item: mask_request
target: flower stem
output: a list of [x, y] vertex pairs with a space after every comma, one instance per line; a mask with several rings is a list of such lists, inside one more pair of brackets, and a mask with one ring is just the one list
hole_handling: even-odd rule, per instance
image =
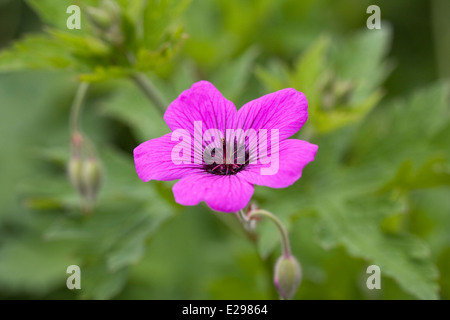
[[72, 105], [70, 117], [70, 128], [71, 134], [77, 133], [80, 132], [80, 117], [83, 105], [83, 103], [85, 99], [87, 91], [89, 87], [89, 83], [85, 82], [81, 82], [78, 88]]
[[282, 248], [283, 254], [286, 258], [291, 256], [291, 252], [289, 239], [287, 230], [286, 229], [280, 220], [274, 215], [268, 211], [260, 209], [256, 209], [256, 210], [250, 212], [247, 219], [250, 220], [254, 217], [256, 217], [256, 216], [269, 218], [277, 227], [279, 229], [282, 242]]
[[165, 100], [162, 96], [158, 90], [148, 78], [142, 73], [136, 73], [132, 75], [132, 79], [145, 94], [149, 99], [157, 108], [163, 115], [165, 111], [167, 104]]

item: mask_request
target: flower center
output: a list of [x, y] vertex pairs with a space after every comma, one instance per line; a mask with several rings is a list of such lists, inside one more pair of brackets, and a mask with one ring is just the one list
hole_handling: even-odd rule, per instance
[[[227, 145], [225, 139], [222, 139], [222, 150], [218, 150], [218, 156], [221, 156], [222, 162], [220, 163], [205, 164], [204, 169], [206, 172], [218, 175], [234, 175], [245, 168], [249, 163], [249, 154], [248, 150], [242, 150], [246, 145], [236, 148], [236, 143], [235, 146], [233, 155], [227, 155]], [[211, 156], [215, 157], [216, 153], [216, 149], [211, 150]], [[228, 159], [227, 156], [231, 156]], [[242, 158], [243, 155], [246, 158]]]
[[232, 175], [236, 174], [243, 169], [247, 165], [243, 164], [217, 164], [213, 164], [205, 165], [205, 170], [209, 173], [215, 174], [218, 175]]

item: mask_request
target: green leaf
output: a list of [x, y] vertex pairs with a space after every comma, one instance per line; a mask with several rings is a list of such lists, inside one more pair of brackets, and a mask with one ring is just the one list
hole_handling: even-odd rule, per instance
[[223, 64], [214, 74], [212, 81], [217, 88], [220, 88], [221, 93], [226, 97], [232, 101], [236, 101], [237, 99], [243, 91], [252, 73], [253, 64], [258, 54], [257, 48], [250, 48], [238, 58], [228, 63]]
[[66, 47], [72, 53], [76, 56], [88, 57], [93, 56], [98, 57], [102, 57], [107, 56], [110, 52], [110, 48], [102, 41], [94, 37], [90, 36], [85, 36], [75, 35], [68, 32], [64, 32], [56, 30], [52, 29], [48, 30], [49, 34], [55, 38], [55, 40], [59, 40], [65, 48]]
[[330, 40], [329, 37], [323, 36], [317, 40], [299, 57], [294, 66], [295, 72], [290, 74], [290, 83], [295, 83], [297, 87], [308, 97], [309, 104], [309, 108], [315, 110], [318, 106], [320, 90], [318, 90], [319, 82], [323, 76], [328, 62], [328, 52], [330, 44]]
[[410, 159], [416, 166], [421, 166], [428, 157], [441, 155], [447, 152], [446, 148], [442, 145], [434, 147], [430, 143], [450, 124], [449, 88], [448, 84], [437, 83], [421, 90], [415, 91], [407, 100], [397, 100], [384, 106], [377, 112], [372, 113], [370, 120], [363, 125], [355, 138], [351, 154], [353, 163], [365, 163], [376, 162], [380, 160], [390, 163], [392, 167], [397, 167], [405, 159]]
[[390, 63], [383, 61], [390, 47], [392, 32], [387, 24], [383, 29], [362, 31], [354, 35], [335, 49], [331, 57], [333, 66], [337, 75], [343, 80], [350, 80], [356, 83], [353, 102], [358, 103], [362, 101], [365, 97], [378, 87], [387, 75], [391, 68]]
[[120, 86], [121, 90], [116, 92], [111, 98], [102, 105], [102, 109], [105, 115], [112, 117], [129, 125], [138, 139], [143, 142], [144, 141], [159, 137], [168, 132], [168, 128], [161, 116], [159, 112], [146, 98], [137, 88], [127, 83], [124, 83]]
[[328, 234], [326, 245], [343, 244], [352, 256], [362, 257], [379, 266], [383, 275], [387, 275], [394, 278], [405, 291], [421, 299], [438, 299], [437, 270], [431, 260], [430, 252], [424, 243], [418, 239], [409, 235], [400, 235], [384, 234], [380, 231], [379, 226], [383, 217], [398, 209], [382, 199], [368, 198], [342, 203], [330, 199], [319, 208], [320, 215], [323, 220], [323, 228]]
[[345, 107], [337, 107], [335, 111], [329, 112], [324, 112], [320, 111], [316, 112], [312, 112], [312, 121], [315, 125], [316, 129], [321, 133], [326, 133], [334, 131], [338, 129], [346, 126], [350, 124], [357, 123], [361, 119], [365, 117], [376, 105], [380, 101], [382, 97], [380, 91], [375, 91], [372, 95], [368, 96], [366, 100], [358, 104], [357, 108]]
[[111, 271], [105, 264], [101, 262], [90, 266], [83, 266], [81, 269], [81, 286], [82, 290], [80, 292], [81, 297], [85, 299], [92, 299], [101, 300], [110, 299], [117, 295], [122, 289], [125, 286], [128, 275], [128, 268], [123, 268], [116, 271]]
[[356, 123], [365, 117], [380, 100], [382, 96], [382, 92], [378, 87], [390, 71], [389, 65], [384, 60], [390, 41], [391, 32], [388, 27], [379, 32], [361, 32], [354, 35], [349, 40], [336, 43], [331, 41], [329, 37], [325, 35], [319, 38], [307, 48], [294, 64], [293, 68], [289, 68], [283, 64], [279, 65], [274, 64], [270, 65], [270, 69], [257, 68], [257, 74], [261, 81], [273, 91], [286, 87], [291, 87], [305, 93], [308, 100], [308, 109], [310, 117], [307, 126], [307, 131], [325, 134]]
[[138, 70], [143, 71], [153, 70], [161, 67], [168, 63], [168, 62], [179, 50], [181, 46], [184, 35], [181, 28], [177, 28], [172, 31], [159, 45], [159, 46], [152, 50], [143, 47], [138, 50], [136, 56], [136, 64], [135, 68]]
[[[70, 31], [72, 33], [80, 34], [85, 33], [89, 33], [89, 29], [87, 26], [87, 20], [83, 10], [85, 6], [91, 6], [98, 7], [102, 0], [80, 0], [76, 1], [70, 0], [61, 0], [57, 1], [47, 0], [26, 0], [29, 5], [34, 9], [44, 23], [62, 30]], [[67, 30], [67, 20], [71, 15], [71, 13], [67, 13], [67, 8], [72, 5], [78, 5], [81, 10], [80, 14], [81, 22], [81, 29]]]
[[438, 258], [442, 251], [450, 247], [450, 224], [450, 197], [448, 196], [450, 191], [450, 184], [439, 188], [419, 189], [410, 192], [409, 199], [409, 204], [411, 208], [411, 218], [409, 221], [409, 229], [414, 233], [422, 237], [428, 242], [433, 254], [433, 257]]
[[60, 242], [47, 242], [40, 239], [31, 238], [29, 239], [21, 239], [4, 244], [0, 250], [0, 286], [4, 289], [12, 293], [26, 292], [30, 294], [35, 294], [42, 295], [56, 288], [65, 286], [67, 277], [66, 270], [69, 265], [79, 265], [80, 259], [74, 256], [74, 250], [76, 247], [74, 243]]
[[101, 66], [97, 66], [89, 73], [82, 73], [79, 77], [80, 81], [90, 82], [93, 83], [122, 78], [129, 76], [133, 71], [120, 67], [113, 66], [105, 67]]
[[[40, 35], [16, 42], [12, 48], [0, 54], [0, 71], [6, 71], [26, 69], [48, 69], [57, 68], [82, 72], [81, 80], [89, 82], [99, 82], [120, 77], [127, 77], [132, 70], [144, 71], [161, 69], [174, 55], [179, 49], [184, 38], [184, 33], [178, 23], [177, 18], [185, 8], [189, 1], [175, 1], [171, 0], [155, 1], [139, 1], [121, 0], [117, 2], [113, 0], [84, 0], [77, 3], [81, 8], [81, 30], [67, 30], [66, 21], [69, 16], [66, 12], [68, 6], [74, 3], [70, 0], [61, 0], [56, 6], [53, 1], [43, 0], [30, 0], [28, 1], [44, 22], [53, 27], [45, 30], [50, 37]], [[108, 17], [112, 21], [110, 25], [98, 26], [87, 14], [89, 7], [94, 8]]]
[[0, 52], [0, 71], [5, 72], [29, 69], [75, 69], [79, 67], [78, 63], [73, 57], [69, 55], [64, 46], [63, 43], [55, 41], [49, 37], [44, 35], [29, 35], [21, 41], [14, 43], [13, 47]]
[[380, 189], [380, 192], [387, 192], [393, 190], [398, 190], [407, 191], [416, 189], [431, 188], [446, 185], [450, 185], [450, 173], [448, 170], [450, 167], [448, 160], [441, 156], [429, 158], [419, 169], [415, 170], [412, 161], [410, 160], [405, 161], [400, 167], [395, 177]]
[[191, 1], [189, 0], [148, 0], [143, 11], [143, 25], [142, 29], [143, 31], [142, 43], [145, 48], [152, 50], [157, 49], [164, 40], [171, 37], [170, 34], [176, 29], [177, 19]]
[[[54, 26], [60, 29], [67, 29], [66, 23], [70, 15], [66, 12], [68, 7], [74, 4], [74, 1], [70, 0], [62, 0], [58, 1], [46, 0], [27, 0], [27, 2], [37, 13], [44, 23]], [[76, 30], [73, 32], [77, 32]]]
[[279, 61], [272, 60], [269, 64], [266, 69], [258, 65], [255, 70], [255, 74], [264, 85], [269, 91], [276, 91], [281, 90], [288, 87], [288, 82], [287, 78], [289, 77], [289, 70], [287, 70], [286, 66]]

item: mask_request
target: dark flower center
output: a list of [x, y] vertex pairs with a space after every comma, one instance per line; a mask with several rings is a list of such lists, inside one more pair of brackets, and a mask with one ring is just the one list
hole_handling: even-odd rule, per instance
[[243, 164], [218, 164], [218, 165], [214, 163], [214, 164], [205, 165], [205, 170], [209, 173], [210, 173], [218, 175], [233, 175], [244, 169], [245, 165]]
[[[217, 163], [215, 162], [211, 164], [204, 164], [204, 170], [209, 173], [217, 175], [234, 175], [243, 170], [249, 163], [249, 152], [246, 148], [244, 153], [242, 150], [246, 146], [244, 145], [237, 147], [236, 142], [235, 143], [233, 156], [232, 154], [230, 158], [227, 158], [227, 145], [225, 139], [222, 139], [222, 150], [218, 149], [218, 152], [220, 152], [222, 163]], [[216, 149], [211, 150], [211, 156], [214, 157], [216, 153]], [[238, 159], [239, 156], [242, 156], [242, 153], [246, 159]]]

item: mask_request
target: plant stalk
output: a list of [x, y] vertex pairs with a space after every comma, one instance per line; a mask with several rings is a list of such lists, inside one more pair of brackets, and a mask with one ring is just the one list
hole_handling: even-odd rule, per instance
[[247, 218], [249, 220], [256, 216], [269, 218], [275, 224], [278, 229], [279, 230], [282, 242], [282, 247], [283, 255], [287, 258], [291, 256], [291, 252], [289, 239], [287, 230], [286, 229], [280, 220], [274, 215], [268, 211], [260, 209], [258, 209], [251, 212], [250, 213]]
[[70, 121], [70, 128], [71, 134], [77, 133], [80, 132], [80, 118], [84, 101], [89, 87], [89, 83], [85, 82], [81, 82], [78, 88], [71, 108]]
[[157, 108], [162, 114], [164, 114], [167, 106], [167, 103], [158, 90], [148, 78], [142, 73], [136, 73], [131, 76], [134, 81], [147, 97]]

